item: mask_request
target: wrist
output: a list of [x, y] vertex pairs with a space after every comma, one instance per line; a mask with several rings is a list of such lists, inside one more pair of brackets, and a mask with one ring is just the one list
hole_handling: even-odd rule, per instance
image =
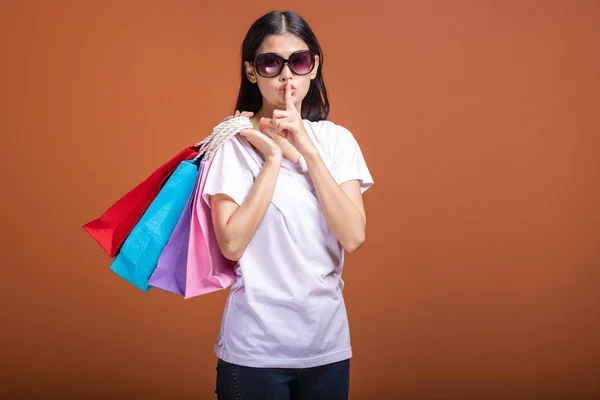
[[281, 154], [273, 154], [275, 155], [266, 156], [265, 159], [265, 163], [277, 165], [279, 165], [282, 163], [283, 155]]
[[320, 155], [316, 147], [314, 145], [300, 152], [302, 157], [307, 161], [311, 159], [313, 159], [320, 156]]

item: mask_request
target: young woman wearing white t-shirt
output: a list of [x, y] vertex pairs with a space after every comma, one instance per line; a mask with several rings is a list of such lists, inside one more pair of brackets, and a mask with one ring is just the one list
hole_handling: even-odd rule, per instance
[[235, 116], [249, 117], [254, 127], [243, 131], [222, 145], [213, 160], [202, 196], [211, 209], [217, 241], [224, 256], [235, 261], [236, 279], [229, 292], [215, 349], [218, 359], [216, 392], [219, 399], [312, 399], [347, 399], [349, 388], [349, 360], [352, 355], [347, 315], [342, 294], [343, 282], [341, 275], [345, 251], [355, 251], [364, 243], [366, 220], [361, 194], [374, 184], [358, 144], [350, 131], [327, 120], [329, 104], [322, 75], [323, 55], [315, 36], [306, 21], [292, 11], [268, 13], [257, 20], [250, 28], [242, 45], [241, 86], [236, 106]]

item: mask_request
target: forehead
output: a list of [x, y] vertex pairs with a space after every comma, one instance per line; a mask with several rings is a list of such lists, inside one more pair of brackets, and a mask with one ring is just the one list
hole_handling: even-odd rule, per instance
[[302, 40], [293, 34], [287, 33], [280, 35], [270, 35], [266, 36], [258, 49], [256, 54], [271, 52], [280, 54], [286, 58], [294, 52], [300, 50], [307, 50], [308, 48], [307, 44]]

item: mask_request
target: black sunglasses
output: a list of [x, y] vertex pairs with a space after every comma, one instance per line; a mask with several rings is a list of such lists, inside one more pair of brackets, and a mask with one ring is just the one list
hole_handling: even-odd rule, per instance
[[264, 53], [257, 56], [254, 62], [254, 65], [259, 75], [263, 77], [270, 78], [280, 75], [283, 70], [286, 63], [288, 63], [290, 70], [297, 75], [307, 75], [314, 69], [315, 63], [315, 56], [313, 52], [309, 50], [300, 50], [291, 54], [288, 59], [276, 53]]

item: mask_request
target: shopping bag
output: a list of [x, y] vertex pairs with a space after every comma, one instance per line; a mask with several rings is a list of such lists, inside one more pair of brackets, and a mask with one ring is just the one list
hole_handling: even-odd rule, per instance
[[199, 144], [186, 148], [156, 170], [147, 178], [127, 193], [103, 213], [99, 218], [87, 223], [83, 227], [100, 245], [111, 257], [115, 257], [125, 240], [159, 192], [165, 182], [182, 161], [192, 159], [198, 155]]
[[[158, 260], [157, 266], [150, 278], [148, 283], [150, 286], [184, 296], [186, 285], [186, 273], [189, 242], [193, 203], [196, 193], [195, 187], [199, 184], [197, 179], [179, 220], [169, 240], [163, 250]], [[205, 161], [201, 161], [201, 165]]]
[[196, 296], [209, 293], [227, 288], [235, 281], [236, 275], [233, 268], [236, 263], [224, 257], [219, 247], [213, 227], [210, 208], [202, 198], [202, 194], [210, 167], [213, 159], [206, 159], [201, 166], [199, 174], [199, 180], [193, 202], [188, 251], [185, 295], [186, 299]]
[[197, 160], [182, 161], [177, 168], [169, 178], [154, 200], [127, 237], [112, 264], [110, 269], [129, 282], [144, 291], [149, 291], [148, 281], [157, 264], [159, 257], [179, 220], [191, 193], [198, 176], [198, 167]]

